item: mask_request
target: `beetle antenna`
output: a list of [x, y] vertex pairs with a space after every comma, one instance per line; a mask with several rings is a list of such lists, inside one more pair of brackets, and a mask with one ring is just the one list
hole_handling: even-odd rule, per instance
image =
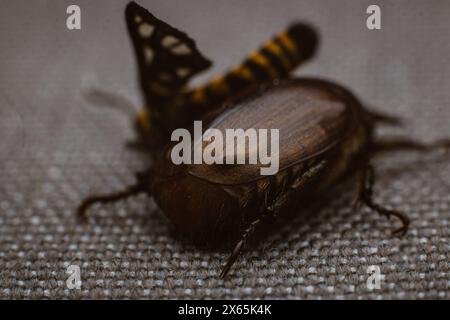
[[102, 195], [97, 195], [91, 196], [85, 199], [80, 205], [77, 210], [77, 215], [81, 220], [85, 221], [87, 217], [86, 212], [93, 204], [98, 203], [103, 203], [114, 202], [134, 195], [139, 193], [144, 190], [142, 184], [138, 183], [134, 185], [132, 185], [121, 191], [113, 193]]

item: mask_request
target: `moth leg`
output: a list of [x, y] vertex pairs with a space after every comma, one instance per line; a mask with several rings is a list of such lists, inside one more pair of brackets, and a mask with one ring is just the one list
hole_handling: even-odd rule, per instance
[[425, 151], [442, 148], [445, 149], [450, 149], [450, 139], [441, 139], [434, 141], [430, 143], [424, 143], [417, 141], [405, 138], [399, 138], [401, 139], [383, 140], [375, 142], [374, 152], [377, 153], [389, 152], [406, 150]]
[[292, 193], [299, 189], [316, 176], [325, 168], [326, 161], [322, 161], [312, 167], [297, 178], [285, 189], [280, 193], [270, 205], [267, 204], [267, 195], [266, 193], [265, 209], [262, 215], [251, 223], [243, 233], [240, 239], [234, 248], [223, 269], [220, 275], [221, 278], [225, 278], [231, 267], [235, 262], [249, 238], [255, 231], [257, 227], [267, 220], [269, 218], [275, 218], [280, 210], [286, 203]]
[[380, 214], [385, 216], [389, 218], [392, 216], [397, 217], [402, 222], [402, 226], [392, 232], [402, 237], [407, 232], [410, 222], [410, 220], [407, 215], [401, 212], [394, 210], [390, 210], [373, 201], [373, 189], [375, 178], [374, 168], [370, 165], [368, 165], [359, 177], [361, 179], [359, 183], [360, 188], [359, 191], [359, 201], [363, 203], [373, 210], [377, 211]]

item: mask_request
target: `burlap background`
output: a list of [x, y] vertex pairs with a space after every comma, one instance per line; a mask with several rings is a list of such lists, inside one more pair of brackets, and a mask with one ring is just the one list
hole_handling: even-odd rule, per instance
[[[450, 172], [449, 157], [436, 152], [429, 154], [401, 153], [375, 161], [378, 169], [377, 200], [409, 213], [413, 223], [406, 237], [399, 239], [391, 236], [392, 223], [367, 209], [355, 211], [348, 205], [349, 191], [342, 187], [332, 201], [306, 219], [297, 219], [273, 234], [260, 246], [246, 251], [226, 280], [218, 280], [219, 269], [227, 254], [222, 252], [204, 252], [174, 239], [173, 230], [151, 200], [141, 196], [114, 205], [97, 207], [91, 211], [92, 218], [86, 227], [77, 224], [73, 210], [82, 198], [92, 192], [116, 190], [133, 181], [133, 172], [145, 165], [145, 159], [123, 147], [125, 141], [133, 136], [129, 118], [114, 110], [95, 107], [82, 96], [91, 87], [121, 94], [137, 107], [140, 103], [134, 60], [123, 17], [125, 1], [76, 1], [82, 8], [82, 31], [69, 31], [65, 28], [66, 8], [72, 1], [41, 1], [1, 1], [0, 18], [0, 298], [371, 298], [449, 298], [449, 248]], [[322, 33], [322, 45], [318, 57], [296, 73], [331, 78], [350, 87], [372, 107], [406, 118], [404, 128], [380, 130], [381, 135], [410, 135], [427, 141], [450, 135], [450, 64], [449, 1], [376, 1], [382, 7], [382, 31], [368, 31], [365, 26], [365, 10], [372, 1], [145, 1], [141, 3], [157, 15], [191, 34], [205, 54], [214, 60], [216, 73], [236, 62], [269, 36], [285, 27], [290, 20], [303, 19], [313, 22]], [[369, 291], [366, 286], [368, 265], [378, 265], [385, 276], [380, 290]], [[82, 290], [68, 290], [66, 269], [71, 263], [81, 266]]]

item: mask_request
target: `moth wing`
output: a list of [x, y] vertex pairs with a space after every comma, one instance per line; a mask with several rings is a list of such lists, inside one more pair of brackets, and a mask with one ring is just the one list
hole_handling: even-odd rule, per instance
[[127, 26], [134, 48], [138, 63], [140, 83], [148, 105], [156, 104], [159, 105], [169, 104], [174, 98], [185, 86], [191, 77], [205, 70], [211, 66], [211, 62], [200, 53], [194, 41], [185, 33], [158, 19], [148, 11], [134, 2], [130, 2], [127, 6], [125, 11]]

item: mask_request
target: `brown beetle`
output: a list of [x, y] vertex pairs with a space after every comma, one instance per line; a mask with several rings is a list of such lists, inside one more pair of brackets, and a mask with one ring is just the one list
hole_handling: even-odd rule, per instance
[[[350, 174], [356, 174], [358, 189], [357, 200], [384, 215], [398, 217], [403, 225], [393, 232], [402, 235], [407, 231], [409, 220], [405, 214], [384, 208], [372, 200], [373, 172], [369, 162], [374, 153], [385, 150], [408, 149], [424, 150], [436, 146], [449, 146], [448, 140], [426, 145], [405, 139], [387, 142], [376, 142], [373, 138], [373, 128], [378, 123], [396, 123], [397, 119], [366, 110], [352, 93], [337, 84], [319, 79], [304, 78], [290, 79], [288, 72], [314, 55], [318, 42], [317, 33], [306, 24], [295, 24], [274, 38], [228, 73], [197, 89], [187, 89], [187, 82], [194, 75], [210, 66], [210, 62], [199, 53], [193, 40], [184, 33], [159, 20], [143, 8], [132, 2], [126, 8], [126, 18], [129, 32], [133, 42], [139, 66], [141, 83], [147, 106], [138, 116], [136, 123], [142, 143], [155, 163], [148, 171], [137, 174], [137, 184], [115, 194], [88, 197], [79, 207], [78, 214], [83, 217], [87, 208], [95, 202], [115, 201], [143, 191], [153, 197], [161, 209], [182, 233], [200, 244], [221, 242], [237, 238], [237, 243], [221, 274], [225, 276], [243, 248], [250, 235], [267, 219], [277, 216], [288, 203], [298, 204], [324, 192]], [[194, 120], [202, 120], [210, 128], [220, 129], [277, 128], [280, 133], [278, 174], [267, 176], [260, 175], [260, 164], [229, 165], [217, 164], [189, 164], [175, 165], [169, 156], [174, 145], [170, 140], [171, 131], [179, 127], [191, 129]]]

